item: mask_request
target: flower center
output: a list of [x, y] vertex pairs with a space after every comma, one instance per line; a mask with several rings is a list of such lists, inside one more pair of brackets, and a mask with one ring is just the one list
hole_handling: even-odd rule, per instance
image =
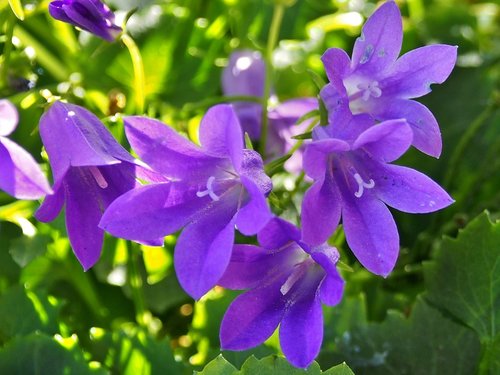
[[383, 92], [377, 80], [370, 80], [363, 77], [352, 77], [344, 82], [347, 91], [350, 110], [355, 114], [366, 112], [370, 112], [370, 98], [377, 98], [381, 97]]
[[353, 176], [358, 185], [358, 190], [353, 194], [358, 198], [362, 197], [365, 188], [367, 189], [371, 189], [375, 187], [375, 183], [373, 179], [369, 179], [369, 181], [365, 182], [362, 178], [359, 173], [355, 173]]
[[214, 192], [213, 188], [213, 184], [215, 180], [215, 176], [210, 176], [207, 181], [206, 185], [207, 189], [203, 191], [199, 191], [196, 193], [197, 197], [201, 198], [207, 196], [208, 194], [213, 201], [217, 201], [221, 198]]

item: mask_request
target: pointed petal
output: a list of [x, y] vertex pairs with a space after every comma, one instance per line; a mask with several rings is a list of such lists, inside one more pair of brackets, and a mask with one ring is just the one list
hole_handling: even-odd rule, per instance
[[54, 191], [54, 194], [46, 196], [43, 202], [34, 215], [37, 220], [43, 222], [50, 222], [54, 220], [59, 214], [64, 204], [64, 188], [62, 185]]
[[420, 151], [437, 158], [440, 156], [442, 148], [442, 141], [439, 126], [435, 118], [429, 109], [422, 104], [413, 100], [399, 99], [392, 99], [380, 103], [374, 115], [381, 120], [388, 120], [398, 118], [404, 118], [410, 126], [413, 131], [413, 140], [412, 144]]
[[196, 190], [185, 190], [177, 183], [162, 183], [138, 187], [121, 196], [112, 203], [105, 212], [99, 225], [103, 229], [115, 236], [132, 240], [144, 241], [166, 236], [175, 232], [182, 228], [195, 213], [206, 205], [211, 198], [201, 199], [196, 196]]
[[295, 263], [295, 257], [294, 256], [297, 251], [297, 245], [293, 244], [277, 252], [271, 252], [267, 249], [252, 245], [234, 245], [230, 262], [223, 276], [217, 283], [225, 288], [237, 290], [242, 289], [260, 288], [273, 282], [284, 273], [290, 273]]
[[230, 260], [234, 239], [234, 227], [235, 223], [234, 216], [236, 212], [238, 203], [239, 189], [235, 189], [228, 195], [218, 201], [214, 201], [210, 206], [200, 213], [197, 219], [185, 227], [178, 239], [174, 256], [175, 268], [181, 286], [195, 299], [199, 299], [217, 283], [225, 271]]
[[252, 180], [255, 185], [257, 186], [261, 193], [267, 196], [271, 192], [272, 188], [272, 182], [269, 176], [268, 177], [265, 173], [262, 159], [260, 154], [252, 150], [244, 149], [243, 152], [243, 157], [239, 173], [243, 177]]
[[157, 120], [141, 116], [130, 116], [124, 118], [125, 129], [127, 138], [133, 149], [141, 158], [145, 162], [155, 170], [166, 175], [173, 178], [189, 180], [196, 179], [206, 179], [212, 173], [215, 165], [221, 160], [205, 154], [203, 150], [188, 140], [177, 133], [168, 126]]
[[282, 318], [284, 312], [285, 302], [280, 290], [281, 283], [277, 282], [257, 289], [251, 290], [241, 295], [234, 300], [229, 307], [221, 323], [220, 336], [221, 348], [224, 350], [245, 350], [256, 346], [262, 343], [273, 334]]
[[452, 204], [454, 201], [438, 184], [425, 175], [413, 169], [395, 165], [385, 165], [381, 168], [378, 168], [373, 177], [377, 182], [377, 196], [388, 205], [401, 211], [411, 213], [425, 213], [437, 211]]
[[448, 78], [456, 62], [457, 56], [457, 46], [435, 44], [415, 49], [407, 53], [396, 61], [392, 74], [387, 79], [381, 82], [383, 89], [384, 96], [389, 96], [407, 99], [420, 97], [427, 94], [431, 91], [430, 84], [441, 84]]
[[233, 109], [230, 105], [222, 104], [210, 108], [201, 121], [199, 132], [200, 142], [204, 150], [211, 155], [222, 158], [230, 157], [235, 170], [238, 171], [241, 165], [243, 156], [243, 137], [240, 124], [236, 115]]
[[328, 245], [328, 243], [324, 243], [318, 246], [314, 246], [310, 247], [308, 253], [311, 255], [315, 262], [319, 264], [328, 274], [335, 275], [337, 274], [336, 265], [340, 257], [337, 249]]
[[335, 82], [340, 79], [346, 76], [349, 72], [351, 62], [349, 57], [345, 51], [341, 49], [337, 48], [328, 48], [321, 58], [324, 65], [327, 76], [330, 82]]
[[45, 176], [37, 163], [28, 152], [14, 142], [4, 137], [0, 137], [0, 188], [9, 194], [19, 199], [35, 200], [52, 193], [52, 191]]
[[97, 192], [98, 187], [96, 183], [89, 183], [89, 179], [82, 177], [80, 169], [73, 168], [68, 171], [65, 179], [66, 213], [66, 226], [70, 242], [74, 252], [78, 260], [86, 271], [96, 263], [100, 256], [102, 248], [104, 233], [98, 226], [99, 221], [102, 215]]
[[3, 99], [0, 102], [0, 136], [6, 136], [10, 134], [14, 131], [17, 126], [19, 119], [17, 109], [9, 100]]
[[329, 306], [333, 306], [337, 305], [341, 301], [343, 294], [345, 282], [344, 281], [335, 269], [335, 273], [328, 273], [323, 280], [320, 285], [320, 295], [321, 301], [325, 304]]
[[337, 139], [320, 139], [307, 145], [304, 153], [303, 164], [306, 174], [310, 177], [316, 179], [321, 178], [325, 175], [328, 164], [328, 158], [330, 153], [338, 153], [347, 151], [351, 148], [347, 142]]
[[354, 142], [352, 148], [354, 150], [362, 148], [375, 158], [384, 162], [390, 162], [400, 157], [409, 147], [412, 141], [413, 133], [410, 127], [402, 118], [401, 120], [392, 120], [383, 122], [364, 131]]
[[267, 225], [259, 232], [257, 236], [259, 244], [263, 247], [267, 249], [273, 250], [278, 249], [288, 243], [292, 241], [300, 241], [301, 234], [298, 228], [292, 224], [278, 217], [275, 217], [267, 223]]
[[133, 162], [133, 158], [126, 151], [115, 139], [95, 115], [83, 108], [69, 103], [55, 102], [41, 118], [40, 123], [40, 134], [50, 160], [56, 183], [63, 177], [67, 169], [71, 166], [97, 166], [117, 164], [122, 160]]
[[386, 277], [393, 269], [399, 253], [399, 236], [397, 228], [393, 218], [386, 205], [367, 192], [362, 197], [358, 198], [343, 189], [342, 198], [344, 203], [342, 213], [343, 224], [347, 242], [356, 257], [364, 267], [372, 273]]
[[349, 101], [346, 90], [341, 79], [340, 78], [332, 81], [323, 87], [320, 92], [320, 96], [323, 101], [328, 112], [328, 120], [329, 124], [342, 124], [348, 122], [352, 114], [349, 107]]
[[403, 32], [402, 31], [402, 21], [399, 9], [394, 1], [387, 1], [374, 12], [368, 19], [363, 27], [361, 36], [357, 38], [354, 46], [352, 58], [352, 70], [355, 70], [367, 76], [376, 74], [381, 72], [392, 65], [396, 60], [399, 55], [401, 49]]
[[302, 238], [305, 243], [312, 246], [323, 244], [334, 232], [339, 222], [341, 213], [341, 197], [335, 182], [330, 173], [326, 173], [324, 178], [317, 181], [306, 191], [302, 205], [302, 213], [301, 217], [302, 227]]
[[241, 176], [241, 182], [245, 188], [248, 195], [248, 202], [241, 207], [238, 212], [236, 218], [236, 225], [239, 231], [245, 235], [255, 235], [262, 229], [273, 216], [272, 212], [267, 204], [266, 199], [264, 195], [253, 181], [245, 176]]
[[298, 367], [305, 368], [309, 366], [319, 353], [323, 337], [323, 319], [321, 303], [317, 293], [318, 281], [314, 282], [309, 280], [305, 280], [301, 283], [310, 285], [302, 285], [301, 291], [302, 295], [295, 301], [291, 303], [289, 308], [286, 312], [280, 325], [280, 343], [284, 354], [289, 361], [294, 365]]

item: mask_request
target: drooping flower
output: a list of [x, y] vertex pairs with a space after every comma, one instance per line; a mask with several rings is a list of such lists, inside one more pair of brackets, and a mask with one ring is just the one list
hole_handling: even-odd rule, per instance
[[115, 15], [106, 5], [99, 0], [54, 0], [49, 5], [49, 11], [52, 17], [58, 20], [72, 24], [97, 36], [108, 41], [114, 41], [123, 30], [115, 24]]
[[177, 241], [174, 258], [176, 272], [182, 286], [193, 298], [199, 298], [214, 286], [223, 274], [229, 261], [234, 240], [234, 226], [245, 235], [256, 234], [272, 216], [265, 197], [273, 187], [270, 178], [264, 173], [262, 160], [259, 154], [251, 150], [243, 149], [243, 139], [238, 119], [230, 105], [218, 105], [208, 110], [200, 125], [200, 148], [157, 120], [141, 117], [128, 117], [124, 119], [127, 138], [135, 152], [156, 171], [171, 179], [168, 183], [153, 184], [134, 189], [117, 200], [109, 207], [101, 221], [101, 227], [115, 236], [136, 240], [161, 237], [183, 229]]
[[413, 131], [405, 120], [389, 120], [373, 126], [373, 120], [367, 115], [357, 115], [347, 121], [326, 127], [318, 127], [313, 132], [313, 142], [307, 146], [304, 156], [304, 167], [306, 174], [316, 181], [306, 192], [302, 205], [302, 213], [304, 240], [312, 245], [321, 244], [333, 233], [339, 222], [341, 216], [348, 245], [362, 265], [375, 274], [387, 276], [394, 267], [399, 251], [399, 237], [397, 228], [392, 216], [386, 205], [407, 213], [426, 213], [436, 211], [449, 205], [454, 201], [439, 185], [423, 174], [407, 167], [389, 164], [400, 157], [411, 146]]
[[[280, 104], [274, 94], [270, 101], [277, 103], [270, 107], [268, 113], [268, 139], [266, 145], [266, 154], [267, 160], [273, 160], [282, 156], [292, 148], [296, 141], [291, 137], [304, 133], [310, 124], [309, 120], [296, 125], [297, 120], [305, 114], [318, 108], [318, 102], [316, 98], [299, 98], [288, 100]], [[240, 95], [262, 97], [264, 93], [265, 73], [265, 63], [259, 51], [244, 50], [232, 52], [228, 65], [224, 70], [222, 76], [222, 86], [224, 94], [233, 96]], [[262, 125], [262, 107], [259, 103], [245, 102], [237, 102], [234, 106], [244, 132], [248, 133], [251, 139], [259, 141]], [[290, 172], [298, 172], [301, 168], [302, 150], [297, 150], [285, 164], [284, 168]]]
[[338, 304], [342, 298], [344, 282], [335, 267], [340, 255], [337, 250], [327, 244], [313, 245], [301, 240], [301, 234], [298, 228], [280, 218], [273, 218], [258, 235], [260, 246], [246, 245], [235, 245], [229, 265], [219, 284], [230, 289], [250, 289], [233, 301], [223, 319], [220, 332], [221, 348], [228, 350], [245, 350], [259, 345], [272, 335], [276, 328], [280, 325], [279, 337], [283, 352], [289, 361], [296, 366], [306, 368], [319, 353], [323, 336], [323, 326], [322, 303], [331, 306]]
[[10, 101], [4, 99], [0, 101], [0, 189], [18, 199], [35, 200], [52, 193], [52, 191], [45, 176], [37, 163], [34, 159], [27, 151], [11, 140], [6, 137], [16, 129], [18, 122], [18, 113], [15, 107]]
[[[60, 102], [55, 102], [40, 120], [40, 134], [51, 164], [54, 180], [54, 195], [48, 195], [34, 216], [40, 221], [49, 222], [55, 219], [65, 203], [66, 225], [69, 239], [75, 255], [86, 271], [93, 266], [100, 257], [104, 235], [98, 224], [105, 209], [118, 197], [138, 185], [136, 181], [136, 173], [147, 178], [149, 172], [122, 147], [94, 114], [79, 106]], [[143, 242], [161, 244], [156, 237], [147, 239]]]
[[421, 97], [431, 91], [431, 84], [444, 82], [450, 74], [455, 64], [457, 55], [457, 46], [435, 44], [415, 49], [398, 58], [402, 43], [402, 24], [400, 12], [395, 2], [389, 0], [379, 8], [367, 21], [362, 30], [361, 36], [355, 42], [352, 59], [341, 49], [333, 48], [326, 51], [322, 58], [330, 83], [323, 88], [321, 96], [329, 110], [330, 124], [348, 115], [365, 113], [370, 114], [377, 121], [405, 118], [414, 133], [413, 144], [418, 150], [435, 157], [439, 157], [442, 147], [441, 135], [436, 119], [427, 107], [411, 99]]

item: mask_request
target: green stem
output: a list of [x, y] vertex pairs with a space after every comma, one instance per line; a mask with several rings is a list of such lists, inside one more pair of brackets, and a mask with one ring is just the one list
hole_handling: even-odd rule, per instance
[[132, 62], [134, 73], [134, 96], [136, 103], [136, 112], [140, 113], [144, 113], [145, 97], [145, 79], [144, 68], [142, 58], [139, 49], [133, 39], [128, 34], [124, 33], [121, 37], [122, 41], [127, 48], [130, 54]]
[[6, 37], [4, 49], [3, 54], [3, 59], [0, 78], [3, 86], [8, 87], [8, 73], [10, 61], [11, 52], [13, 47], [12, 41], [16, 19], [15, 15], [12, 13], [6, 23]]
[[260, 143], [259, 151], [263, 159], [265, 159], [266, 146], [268, 133], [268, 101], [270, 96], [273, 78], [272, 54], [279, 38], [279, 32], [285, 9], [285, 5], [281, 4], [275, 4], [268, 39], [265, 55], [266, 69], [266, 74], [264, 92], [262, 103], [263, 108], [262, 113], [262, 123]]
[[475, 136], [480, 130], [486, 121], [493, 113], [493, 112], [499, 108], [500, 101], [494, 97], [483, 111], [473, 122], [461, 138], [451, 157], [448, 170], [444, 178], [443, 184], [446, 189], [450, 189], [458, 167], [459, 166], [467, 148], [468, 148]]
[[129, 255], [128, 266], [128, 276], [127, 280], [132, 292], [132, 297], [135, 309], [136, 316], [136, 320], [139, 325], [145, 327], [146, 325], [146, 311], [144, 299], [142, 291], [142, 287], [143, 283], [141, 276], [139, 272], [139, 257], [140, 251], [139, 246], [135, 244], [131, 244]]

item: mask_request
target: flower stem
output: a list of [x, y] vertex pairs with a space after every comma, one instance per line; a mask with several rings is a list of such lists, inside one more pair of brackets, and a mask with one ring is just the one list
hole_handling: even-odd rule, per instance
[[262, 113], [262, 123], [259, 152], [264, 160], [265, 158], [266, 147], [268, 132], [268, 101], [270, 97], [272, 83], [273, 79], [272, 54], [279, 38], [279, 32], [285, 9], [285, 5], [278, 3], [274, 6], [273, 15], [269, 32], [267, 45], [265, 53], [266, 70], [266, 74], [264, 90], [264, 94], [262, 100], [262, 104], [263, 108]]
[[145, 327], [147, 322], [146, 321], [146, 312], [144, 299], [142, 291], [142, 287], [143, 283], [141, 276], [139, 272], [139, 268], [138, 264], [140, 251], [139, 246], [133, 243], [130, 248], [128, 264], [127, 281], [131, 289], [132, 293], [132, 297], [135, 309], [136, 319], [137, 323], [141, 326]]
[[144, 68], [142, 58], [139, 49], [134, 41], [129, 34], [123, 33], [121, 39], [124, 44], [127, 48], [130, 54], [132, 62], [134, 73], [134, 96], [136, 104], [136, 112], [140, 113], [144, 113], [145, 97], [145, 79]]

